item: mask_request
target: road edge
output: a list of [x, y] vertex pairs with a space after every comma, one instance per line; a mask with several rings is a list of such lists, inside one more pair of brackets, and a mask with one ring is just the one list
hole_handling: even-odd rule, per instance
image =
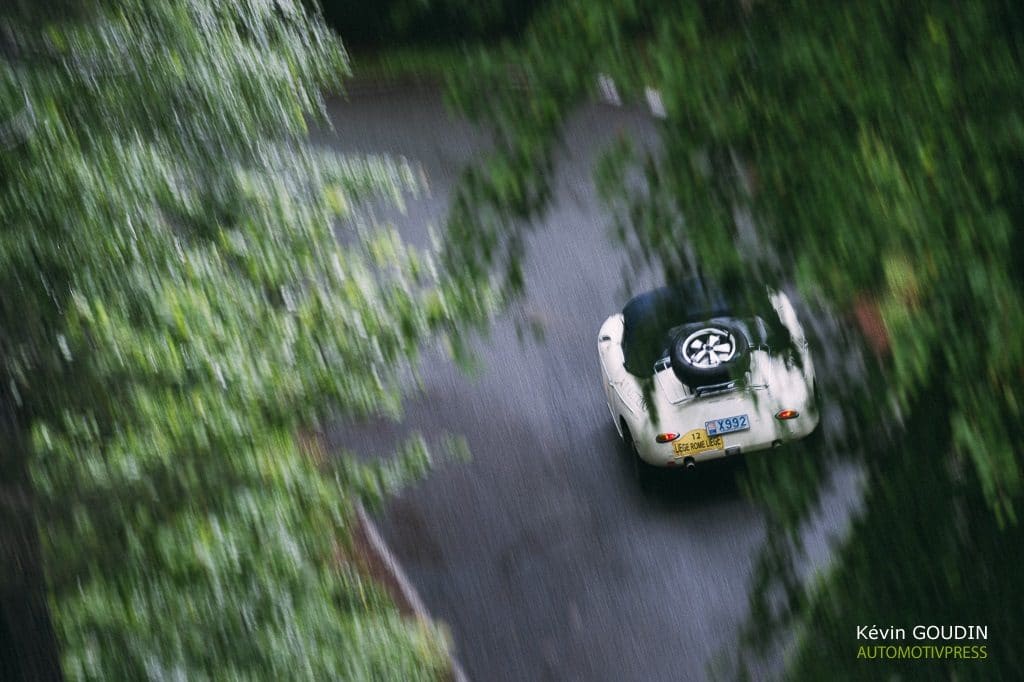
[[[355, 506], [355, 516], [356, 524], [353, 530], [353, 538], [360, 552], [361, 558], [369, 564], [368, 568], [393, 598], [399, 610], [403, 615], [429, 622], [434, 622], [416, 589], [406, 575], [401, 565], [387, 544], [376, 525], [369, 516], [362, 504], [357, 502]], [[468, 682], [468, 678], [450, 647], [448, 654], [452, 682]]]

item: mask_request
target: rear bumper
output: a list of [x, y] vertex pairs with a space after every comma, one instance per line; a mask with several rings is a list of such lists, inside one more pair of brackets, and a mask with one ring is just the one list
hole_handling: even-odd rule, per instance
[[763, 425], [755, 430], [723, 435], [723, 449], [708, 450], [694, 454], [675, 454], [672, 443], [657, 444], [653, 442], [653, 435], [648, 435], [648, 442], [638, 448], [642, 459], [650, 465], [665, 468], [681, 468], [690, 457], [697, 464], [708, 461], [744, 454], [773, 449], [789, 443], [803, 439], [812, 433], [818, 425], [819, 417], [816, 411], [810, 411], [792, 420], [782, 421], [773, 419], [770, 428]]

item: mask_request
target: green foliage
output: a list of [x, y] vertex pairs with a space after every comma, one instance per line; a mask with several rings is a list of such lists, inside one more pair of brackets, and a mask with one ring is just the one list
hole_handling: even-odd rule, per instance
[[400, 413], [401, 383], [423, 339], [446, 334], [492, 305], [487, 293], [441, 279], [433, 253], [406, 248], [391, 230], [363, 228], [355, 218], [365, 201], [382, 197], [399, 200], [415, 179], [409, 167], [386, 159], [341, 158], [304, 142], [309, 117], [322, 115], [321, 91], [338, 88], [348, 67], [338, 39], [298, 3], [276, 1], [151, 3], [139, 0], [104, 0], [69, 11], [24, 2], [0, 13], [11, 58], [0, 61], [4, 116], [29, 103], [31, 126], [0, 157], [0, 315], [0, 362], [28, 448], [4, 453], [5, 466], [30, 472], [63, 668], [70, 679], [435, 679], [445, 674], [445, 641], [433, 627], [401, 620], [389, 599], [344, 561], [355, 493], [380, 494], [430, 461], [415, 439], [397, 464], [376, 473], [384, 488], [357, 476], [324, 477], [316, 462], [296, 445], [295, 434], [329, 414], [349, 419]]
[[[829, 4], [815, 3], [604, 1], [563, 3], [536, 17], [519, 45], [481, 56], [479, 86], [458, 83], [454, 100], [467, 114], [494, 125], [498, 155], [472, 176], [467, 200], [482, 204], [484, 217], [499, 214], [498, 204], [524, 217], [542, 209], [561, 123], [604, 71], [628, 94], [649, 85], [659, 88], [668, 114], [658, 151], [646, 154], [618, 144], [598, 170], [597, 181], [616, 214], [618, 232], [636, 259], [659, 266], [669, 279], [687, 274], [693, 266], [681, 244], [690, 244], [702, 268], [721, 276], [780, 283], [794, 278], [804, 292], [846, 311], [865, 301], [879, 310], [888, 337], [890, 353], [862, 376], [820, 370], [826, 394], [841, 402], [849, 429], [847, 443], [866, 475], [864, 510], [831, 571], [804, 592], [791, 540], [812, 510], [832, 460], [800, 456], [752, 462], [751, 490], [772, 510], [773, 537], [758, 571], [751, 639], [778, 643], [770, 624], [796, 625], [803, 636], [790, 674], [807, 679], [862, 675], [851, 648], [856, 623], [999, 622], [1001, 642], [1021, 637], [1020, 608], [997, 599], [1021, 554], [1022, 455], [1021, 384], [1024, 368], [1024, 244], [1021, 240], [1024, 127], [1021, 120], [1024, 11], [1015, 3], [869, 2]], [[1022, 672], [1008, 650], [977, 668], [955, 667], [957, 677], [1013, 678]], [[529, 94], [483, 92], [496, 79], [495, 61], [514, 64], [529, 85]], [[517, 239], [496, 229], [483, 235], [486, 256]], [[744, 234], [744, 216], [753, 216], [756, 235]]]
[[464, 66], [466, 48], [459, 46], [439, 46], [430, 48], [418, 47], [401, 47], [391, 48], [385, 51], [365, 54], [358, 52], [352, 55], [352, 69], [354, 79], [370, 82], [379, 82], [424, 84], [429, 83], [435, 87], [444, 83], [449, 73]]

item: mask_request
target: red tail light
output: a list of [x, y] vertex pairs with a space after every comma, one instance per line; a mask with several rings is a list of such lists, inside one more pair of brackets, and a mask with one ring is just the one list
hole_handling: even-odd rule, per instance
[[665, 443], [673, 441], [679, 438], [681, 434], [675, 433], [664, 433], [656, 435], [656, 441], [659, 443]]
[[775, 415], [777, 419], [782, 420], [787, 420], [795, 418], [799, 416], [799, 412], [795, 410], [789, 409], [783, 409]]

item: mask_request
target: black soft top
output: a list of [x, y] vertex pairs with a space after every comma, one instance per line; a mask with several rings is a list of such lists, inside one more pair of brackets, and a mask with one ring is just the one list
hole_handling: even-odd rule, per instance
[[623, 349], [626, 369], [636, 376], [650, 376], [653, 372], [653, 364], [664, 355], [670, 341], [669, 332], [682, 324], [706, 320], [717, 317], [730, 317], [738, 315], [740, 298], [733, 296], [728, 297], [723, 290], [701, 278], [693, 278], [674, 285], [662, 287], [636, 296], [625, 305], [622, 312], [624, 319]]

